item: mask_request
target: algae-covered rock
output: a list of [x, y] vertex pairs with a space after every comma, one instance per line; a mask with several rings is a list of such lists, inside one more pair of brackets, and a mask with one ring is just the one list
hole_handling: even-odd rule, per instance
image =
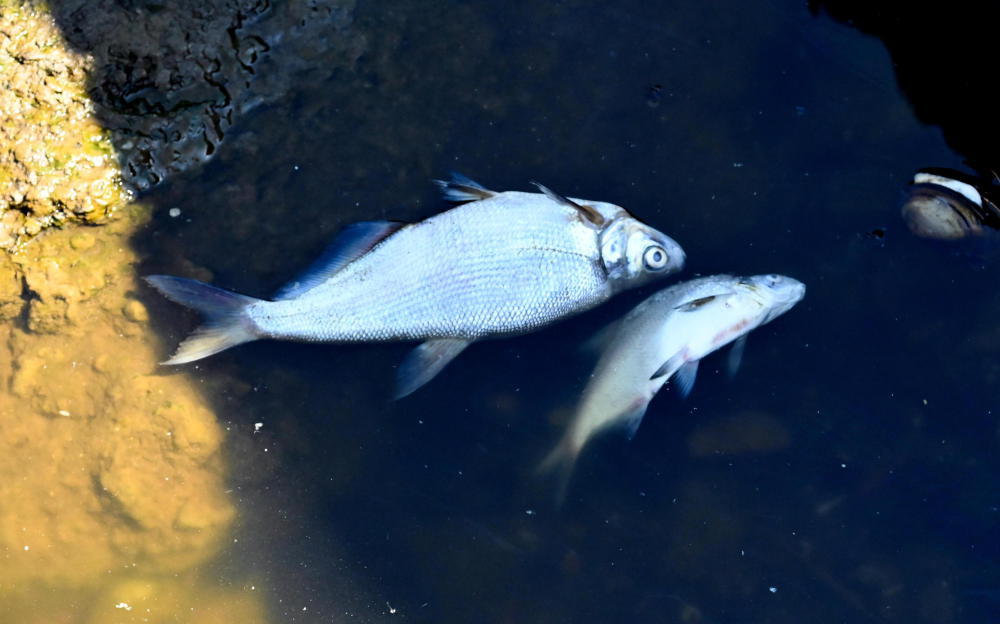
[[354, 0], [320, 0], [273, 4], [256, 0], [229, 0], [132, 3], [118, 0], [70, 0], [49, 4], [29, 1], [2, 3], [0, 13], [0, 249], [17, 247], [46, 228], [72, 222], [100, 223], [113, 216], [136, 193], [212, 158], [229, 129], [249, 111], [288, 92], [297, 69], [321, 68], [322, 80], [341, 67], [352, 65], [363, 50], [364, 39], [352, 31]]
[[4, 3], [0, 9], [0, 249], [9, 248], [51, 226], [71, 221], [102, 222], [131, 197], [124, 185], [110, 137], [95, 116], [95, 107], [87, 93], [89, 57], [68, 49], [54, 20], [43, 8], [30, 2]]

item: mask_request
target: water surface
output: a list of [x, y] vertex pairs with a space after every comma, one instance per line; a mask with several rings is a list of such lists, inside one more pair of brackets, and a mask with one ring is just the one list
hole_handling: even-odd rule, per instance
[[[681, 242], [689, 256], [685, 279], [699, 274], [779, 272], [806, 282], [809, 295], [794, 311], [751, 335], [741, 372], [730, 382], [719, 354], [704, 362], [695, 391], [686, 401], [662, 391], [631, 444], [611, 434], [587, 448], [562, 508], [531, 475], [574, 405], [592, 364], [577, 351], [580, 342], [664, 284], [631, 292], [590, 313], [522, 338], [476, 344], [429, 386], [402, 402], [389, 401], [395, 368], [410, 345], [336, 346], [260, 343], [242, 346], [185, 370], [205, 385], [231, 436], [232, 492], [242, 517], [236, 541], [217, 563], [219, 577], [264, 593], [274, 621], [553, 622], [986, 622], [1000, 590], [996, 392], [1000, 330], [996, 264], [913, 239], [897, 217], [902, 188], [918, 167], [961, 165], [936, 129], [915, 120], [881, 42], [790, 2], [656, 4], [628, 0], [614, 3], [438, 2], [361, 4], [355, 25], [366, 36], [366, 50], [354, 68], [317, 81], [308, 70], [297, 75], [290, 93], [243, 118], [209, 164], [151, 191], [157, 217], [134, 242], [147, 255], [147, 272], [211, 271], [215, 284], [265, 297], [307, 265], [343, 224], [362, 219], [420, 220], [444, 208], [429, 179], [457, 170], [495, 189], [527, 190], [533, 178], [567, 195], [616, 202]], [[195, 319], [166, 302], [153, 310], [166, 344], [179, 339]]]

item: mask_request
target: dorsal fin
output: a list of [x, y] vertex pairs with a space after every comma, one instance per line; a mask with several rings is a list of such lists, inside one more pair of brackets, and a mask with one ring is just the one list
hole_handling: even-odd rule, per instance
[[486, 199], [493, 197], [496, 193], [484, 187], [480, 184], [461, 174], [454, 171], [450, 173], [450, 180], [433, 180], [441, 188], [446, 200], [456, 202], [465, 202], [476, 201]]
[[577, 209], [586, 220], [598, 226], [603, 226], [606, 221], [603, 215], [591, 206], [578, 203], [562, 195], [555, 192], [538, 182], [532, 181], [531, 184], [535, 185], [541, 192], [554, 201]]
[[390, 221], [371, 221], [354, 223], [344, 227], [334, 240], [312, 265], [295, 280], [282, 287], [274, 296], [273, 300], [285, 300], [295, 298], [317, 286], [347, 265], [369, 251], [378, 244], [406, 225], [405, 223]]

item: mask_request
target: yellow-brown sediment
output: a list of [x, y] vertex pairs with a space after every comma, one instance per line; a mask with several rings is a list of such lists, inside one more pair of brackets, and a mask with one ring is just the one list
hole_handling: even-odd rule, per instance
[[[0, 612], [24, 605], [25, 595], [46, 591], [79, 598], [120, 586], [136, 579], [147, 579], [167, 603], [188, 604], [183, 582], [197, 566], [216, 555], [230, 530], [235, 510], [224, 492], [224, 468], [220, 452], [223, 435], [213, 413], [185, 375], [165, 375], [157, 365], [158, 347], [150, 331], [146, 309], [137, 297], [136, 258], [126, 239], [146, 218], [146, 210], [136, 206], [120, 219], [94, 233], [80, 228], [55, 231], [0, 261], [0, 284], [6, 304], [0, 311], [0, 455]], [[56, 610], [59, 600], [45, 600]]]
[[221, 428], [206, 401], [185, 375], [168, 375], [158, 366], [159, 344], [150, 328], [135, 269], [138, 259], [128, 240], [149, 219], [146, 207], [128, 205], [111, 141], [96, 121], [85, 89], [88, 60], [66, 49], [55, 26], [39, 4], [0, 1], [0, 622], [265, 622], [261, 601], [248, 589], [222, 589], [201, 581], [197, 566], [211, 560], [227, 542], [236, 511], [225, 493]]

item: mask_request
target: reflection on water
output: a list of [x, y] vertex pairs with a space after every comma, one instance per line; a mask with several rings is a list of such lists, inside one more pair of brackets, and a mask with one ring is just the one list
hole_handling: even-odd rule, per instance
[[[702, 622], [985, 621], [995, 608], [1000, 549], [995, 483], [1000, 427], [992, 410], [1000, 374], [994, 266], [910, 238], [897, 218], [900, 189], [920, 166], [960, 164], [934, 128], [920, 126], [896, 88], [887, 55], [878, 42], [791, 4], [649, 6], [569, 2], [543, 7], [478, 3], [358, 6], [354, 24], [367, 43], [355, 66], [329, 75], [293, 74], [289, 94], [256, 109], [230, 130], [212, 163], [167, 182], [145, 198], [153, 208], [147, 226], [120, 225], [126, 246], [104, 230], [74, 247], [72, 229], [38, 241], [23, 268], [30, 306], [11, 313], [0, 370], [11, 391], [0, 397], [2, 552], [0, 591], [9, 621], [31, 621], [45, 604], [66, 621], [132, 621], [146, 604], [166, 605], [162, 621], [264, 621], [279, 621]], [[632, 443], [608, 435], [584, 453], [566, 504], [558, 509], [530, 472], [559, 434], [592, 365], [576, 346], [655, 289], [623, 295], [600, 309], [530, 336], [475, 345], [433, 383], [402, 402], [388, 402], [395, 366], [409, 345], [329, 346], [265, 343], [246, 345], [177, 371], [153, 366], [196, 320], [137, 285], [134, 273], [174, 272], [264, 297], [306, 265], [342, 224], [359, 219], [421, 219], [443, 207], [427, 180], [456, 168], [493, 187], [525, 190], [533, 178], [567, 194], [615, 201], [686, 247], [691, 274], [783, 272], [807, 283], [810, 293], [797, 309], [752, 335], [737, 378], [718, 374], [725, 357], [708, 358], [689, 400], [661, 392]], [[88, 257], [115, 251], [111, 274], [87, 270]]]

